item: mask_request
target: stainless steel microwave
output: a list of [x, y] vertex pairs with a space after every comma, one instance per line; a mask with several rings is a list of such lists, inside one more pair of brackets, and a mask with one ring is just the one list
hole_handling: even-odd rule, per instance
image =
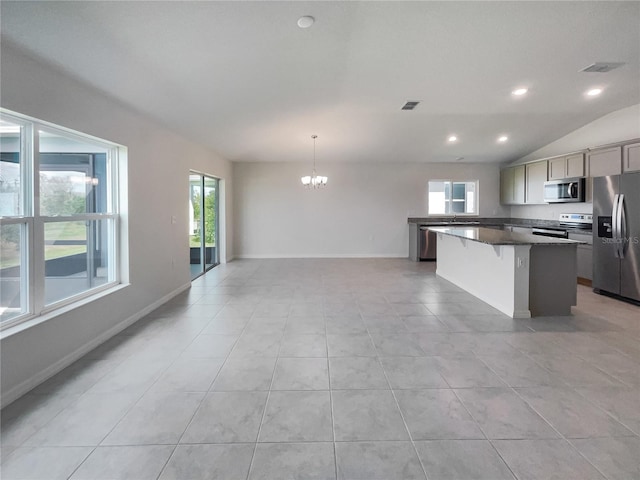
[[544, 182], [544, 201], [548, 203], [558, 203], [581, 202], [585, 201], [585, 177], [579, 177], [577, 178], [570, 178], [559, 180], [548, 181]]

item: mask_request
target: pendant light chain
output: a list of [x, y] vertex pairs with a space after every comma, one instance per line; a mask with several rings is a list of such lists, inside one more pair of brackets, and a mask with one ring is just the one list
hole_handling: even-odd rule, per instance
[[313, 171], [315, 177], [316, 167], [316, 143], [317, 135], [312, 135], [313, 141]]

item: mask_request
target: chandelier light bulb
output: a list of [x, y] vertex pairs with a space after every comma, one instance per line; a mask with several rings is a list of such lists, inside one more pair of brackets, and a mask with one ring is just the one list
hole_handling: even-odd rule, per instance
[[310, 137], [314, 140], [313, 159], [313, 166], [312, 175], [306, 176], [301, 177], [301, 182], [306, 188], [310, 188], [317, 189], [326, 186], [329, 177], [321, 176], [317, 175], [315, 167], [315, 143], [318, 135], [313, 135]]

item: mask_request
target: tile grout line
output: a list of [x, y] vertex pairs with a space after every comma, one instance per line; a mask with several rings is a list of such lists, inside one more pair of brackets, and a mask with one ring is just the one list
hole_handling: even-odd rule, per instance
[[[584, 399], [591, 405], [597, 409], [600, 410], [610, 417], [618, 423], [622, 425], [630, 431], [634, 435], [630, 435], [626, 437], [636, 436], [634, 437], [640, 437], [640, 429], [627, 425], [623, 419], [617, 417], [612, 413], [608, 411], [601, 407], [578, 390], [581, 388], [593, 388], [591, 387], [570, 387], [573, 391]], [[631, 387], [621, 387], [630, 390], [635, 390], [635, 388]], [[601, 388], [600, 386], [595, 388]], [[596, 438], [595, 436], [590, 438]], [[633, 429], [636, 428], [636, 430]]]
[[499, 452], [494, 444], [487, 434], [485, 430], [476, 419], [468, 408], [459, 396], [455, 389], [452, 388], [451, 390], [465, 410], [474, 421], [491, 446], [493, 450], [498, 456], [503, 463], [507, 468], [515, 480], [519, 478], [508, 463]]
[[457, 400], [462, 406], [469, 416], [474, 422], [480, 431], [484, 436], [486, 440], [500, 459], [510, 472], [514, 479], [518, 478], [516, 474], [513, 471], [511, 467], [504, 459], [497, 450], [494, 444], [492, 443], [484, 429], [472, 414], [468, 408], [459, 396], [455, 389], [451, 387], [450, 383], [446, 379], [442, 374], [441, 376], [445, 382], [449, 387], [450, 390]]
[[265, 402], [257, 433], [252, 456], [247, 473], [246, 479], [249, 480], [251, 476], [254, 464], [256, 454], [259, 443], [260, 435], [263, 423], [265, 418], [272, 390], [273, 383], [275, 378], [275, 374], [277, 369], [279, 356], [280, 351], [284, 334], [284, 330], [289, 319], [288, 315], [285, 324], [280, 341], [278, 345], [278, 352], [276, 352], [276, 360], [274, 365], [274, 369], [272, 373], [271, 379]]
[[[170, 461], [174, 457], [176, 451], [181, 444], [181, 441], [187, 431], [192, 424], [194, 419], [201, 408], [211, 390], [210, 390], [223, 368], [245, 329], [246, 325], [244, 326], [226, 357], [213, 379], [210, 383], [207, 391], [203, 392], [204, 394], [202, 398], [183, 431], [177, 441], [174, 449], [171, 454], [167, 459], [157, 478], [161, 477]], [[210, 322], [205, 325], [198, 335], [200, 335], [222, 310], [221, 310], [215, 314]], [[183, 353], [188, 347], [188, 346], [181, 352]], [[228, 301], [225, 305], [228, 305]]]
[[[561, 437], [557, 440], [563, 440], [565, 444], [569, 445], [571, 449], [581, 457], [586, 460], [588, 464], [592, 466], [605, 480], [608, 477], [602, 472], [573, 445], [570, 440], [566, 437], [546, 418], [528, 402], [525, 398], [521, 396], [517, 390], [506, 382], [509, 390], [510, 390], [534, 412], [553, 430]], [[539, 440], [553, 440], [555, 439], [535, 438], [523, 439], [524, 440], [534, 441]], [[492, 440], [500, 440], [498, 439], [489, 439], [492, 445], [497, 450]], [[511, 468], [505, 460], [505, 464]], [[487, 365], [492, 371], [494, 370]], [[498, 374], [494, 371], [496, 375]]]
[[[334, 438], [333, 446], [334, 448], [334, 457], [336, 464], [336, 477], [337, 475], [337, 467], [336, 444], [338, 443], [335, 438], [335, 420], [333, 417], [333, 403], [332, 394], [333, 390], [331, 382], [330, 373], [330, 359], [328, 353], [328, 340], [326, 340], [327, 352], [327, 369], [329, 377], [329, 386], [330, 398], [332, 421], [332, 427]], [[614, 415], [610, 413], [602, 407], [600, 407], [596, 404], [591, 401], [584, 393], [576, 392], [579, 387], [575, 387], [567, 384], [562, 380], [563, 384], [562, 386], [558, 386], [558, 388], [566, 389], [578, 394], [580, 397], [584, 398], [589, 404], [594, 406], [598, 411], [604, 411], [607, 415], [626, 427], [624, 423], [618, 420]], [[543, 416], [530, 404], [514, 389], [519, 387], [512, 387], [508, 382], [498, 375], [501, 380], [506, 383], [507, 387], [509, 387], [504, 390], [512, 390], [520, 400], [524, 402], [527, 406], [529, 408], [539, 416], [546, 422], [550, 425], [552, 429], [557, 431], [544, 416]], [[576, 355], [572, 353], [571, 356], [578, 359], [584, 361], [596, 370], [601, 371], [609, 378], [616, 380], [620, 383], [620, 388], [627, 388], [626, 383], [620, 380], [614, 375], [609, 374], [604, 370], [592, 364], [587, 361], [582, 357], [580, 355]], [[151, 385], [141, 396], [138, 400], [134, 402], [133, 406], [124, 414], [123, 419], [128, 413], [128, 412], [138, 404], [143, 396], [154, 386], [158, 384], [159, 379], [167, 369], [171, 368], [171, 365], [175, 365], [175, 359], [161, 372], [159, 377], [152, 381]], [[586, 460], [588, 464], [589, 464], [599, 472], [602, 473], [585, 456], [581, 454], [577, 447], [573, 445], [573, 439], [566, 438], [560, 433], [558, 440], [563, 439], [568, 443], [573, 450], [577, 451], [578, 455]], [[268, 279], [264, 274], [265, 270], [269, 271], [269, 269], [264, 267], [269, 263], [265, 262], [262, 262], [259, 267], [248, 273], [255, 277], [254, 278], [258, 277], [257, 271], [258, 273], [259, 271], [263, 278]], [[267, 398], [265, 402], [265, 406], [259, 430], [260, 430], [266, 414], [266, 410], [268, 401], [268, 396], [270, 395], [275, 376], [275, 371], [276, 367], [274, 364], [274, 371], [272, 372], [270, 385]], [[395, 394], [396, 394], [395, 390], [392, 387], [391, 389], [397, 408], [398, 408], [406, 428], [409, 433], [409, 438], [413, 441], [411, 434], [406, 423], [404, 420], [404, 416], [399, 408], [399, 404], [398, 399]], [[537, 362], [528, 354], [519, 350], [518, 348], [514, 347], [515, 351], [519, 351], [527, 358], [528, 358], [545, 371], [549, 371], [545, 367]], [[209, 386], [209, 389], [211, 388], [220, 374], [220, 372], [225, 364], [229, 358], [230, 354], [228, 354], [225, 359], [222, 365], [216, 374], [216, 375]], [[237, 284], [238, 280], [239, 274], [234, 273], [224, 278], [228, 279], [231, 284]], [[257, 439], [255, 444], [249, 472], [246, 474], [250, 477], [250, 472], [253, 467], [254, 459], [257, 449], [258, 444]], [[257, 286], [253, 287], [253, 282], [250, 288], [252, 293], [254, 289], [260, 289], [265, 287], [260, 286], [260, 281], [258, 281]], [[278, 352], [276, 356], [276, 364], [277, 366], [277, 361], [280, 356], [280, 352], [282, 347], [282, 343], [278, 346]], [[495, 373], [495, 370], [490, 367], [489, 364], [478, 357], [481, 361], [490, 370]], [[492, 440], [487, 438], [493, 448], [497, 452], [496, 448], [494, 443], [497, 439]], [[631, 430], [634, 434], [623, 438], [637, 438], [639, 435]], [[372, 332], [368, 329], [366, 329], [370, 341], [372, 341]], [[178, 445], [177, 444], [171, 454], [168, 458], [168, 462], [172, 458], [176, 449]], [[464, 404], [456, 394], [456, 398], [460, 401], [469, 414], [470, 414], [468, 410]], [[379, 364], [381, 363], [381, 358], [379, 354], [375, 354]], [[239, 289], [242, 287], [236, 286], [227, 286], [222, 288], [235, 288]], [[390, 385], [389, 380], [383, 367], [381, 366], [385, 375], [388, 384]], [[100, 445], [94, 446], [89, 456], [97, 449]], [[621, 351], [621, 355], [628, 356], [634, 359], [634, 357], [630, 355], [626, 355], [624, 351]], [[468, 332], [473, 334], [478, 333], [494, 333], [492, 332]], [[486, 439], [486, 434], [482, 428], [478, 425], [483, 434]], [[325, 339], [326, 337], [327, 333], [326, 320], [325, 323]], [[449, 390], [453, 391], [448, 382], [444, 379], [446, 384], [449, 385]], [[420, 459], [420, 457], [418, 454], [418, 458], [421, 463], [423, 470], [425, 470]], [[498, 453], [498, 455], [506, 465], [510, 468], [502, 458]], [[121, 423], [122, 419], [115, 423], [117, 425]], [[235, 340], [233, 349], [237, 343], [238, 339]], [[80, 465], [84, 464], [86, 458], [80, 463]], [[290, 275], [291, 279], [295, 277], [295, 275]], [[218, 287], [211, 287], [212, 291]], [[196, 337], [201, 334], [203, 330], [202, 329]], [[52, 417], [56, 418], [60, 412]], [[247, 326], [245, 326], [242, 331], [244, 332]], [[278, 443], [290, 443], [288, 442], [275, 442]], [[365, 292], [366, 289], [362, 289], [361, 292]], [[163, 472], [167, 464], [165, 462], [165, 467], [163, 467]], [[291, 282], [285, 284], [290, 286]], [[204, 393], [206, 397], [206, 393], [211, 391], [210, 390]], [[246, 275], [243, 271], [241, 275]], [[532, 332], [533, 334], [542, 332]], [[526, 440], [536, 440], [530, 438]], [[597, 438], [595, 437], [585, 437], [588, 438]], [[381, 291], [384, 292], [384, 288], [382, 288]], [[129, 356], [125, 358], [129, 358], [134, 355]], [[202, 286], [199, 288], [207, 288]], [[250, 300], [253, 301], [253, 296]], [[68, 406], [66, 408], [60, 411], [62, 411], [69, 407]], [[358, 278], [354, 276], [353, 279]], [[437, 316], [434, 317], [439, 320]], [[445, 323], [444, 321], [440, 320], [441, 322]], [[196, 410], [197, 410], [201, 407], [199, 406]], [[245, 279], [245, 285], [247, 282]], [[477, 388], [476, 386], [471, 388]], [[457, 390], [463, 390], [462, 388]], [[602, 438], [608, 438], [607, 436]], [[415, 443], [414, 445], [414, 451], [415, 449]], [[280, 341], [282, 342], [282, 337]], [[297, 272], [293, 272], [294, 274]], [[189, 305], [192, 307], [193, 305]], [[83, 392], [83, 394], [87, 392]], [[375, 349], [375, 343], [374, 346]], [[76, 471], [78, 467], [77, 466]]]
[[327, 334], [326, 318], [323, 310], [323, 317], [325, 328], [325, 345], [327, 357], [327, 367], [329, 387], [331, 421], [333, 441], [334, 474], [336, 480], [338, 480], [338, 464], [336, 443], [335, 424], [334, 408], [333, 399], [333, 391], [331, 377], [331, 372]]
[[368, 328], [367, 327], [367, 332], [376, 350], [376, 359], [385, 377], [396, 406], [401, 418], [414, 452], [424, 475], [425, 480], [430, 480], [422, 460], [419, 454], [414, 440], [403, 413], [400, 407], [399, 402], [381, 360], [379, 353]]

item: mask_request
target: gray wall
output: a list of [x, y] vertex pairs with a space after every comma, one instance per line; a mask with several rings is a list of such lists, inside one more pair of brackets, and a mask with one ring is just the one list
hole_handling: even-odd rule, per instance
[[[98, 300], [62, 313], [28, 328], [3, 330], [0, 344], [2, 369], [1, 387], [3, 404], [14, 399], [70, 362], [98, 342], [105, 340], [153, 306], [164, 301], [189, 284], [188, 213], [188, 174], [190, 168], [224, 178], [226, 218], [223, 224], [227, 245], [233, 245], [231, 164], [213, 152], [183, 138], [56, 70], [45, 65], [3, 42], [1, 63], [2, 107], [128, 146], [128, 170], [123, 177], [128, 184], [128, 201], [123, 207], [123, 219], [128, 225], [129, 286]], [[229, 248], [225, 255], [229, 258], [234, 254]], [[178, 221], [172, 225], [171, 216]]]
[[468, 180], [478, 179], [480, 214], [484, 216], [505, 216], [509, 209], [499, 206], [499, 175], [497, 165], [484, 164], [384, 163], [318, 163], [317, 168], [319, 174], [329, 176], [328, 185], [322, 190], [307, 190], [301, 184], [300, 177], [310, 173], [310, 163], [277, 162], [273, 163], [234, 163], [236, 245], [234, 249], [237, 256], [258, 258], [279, 257], [376, 257], [408, 257], [408, 216], [427, 216], [427, 185], [429, 180], [441, 179]]

